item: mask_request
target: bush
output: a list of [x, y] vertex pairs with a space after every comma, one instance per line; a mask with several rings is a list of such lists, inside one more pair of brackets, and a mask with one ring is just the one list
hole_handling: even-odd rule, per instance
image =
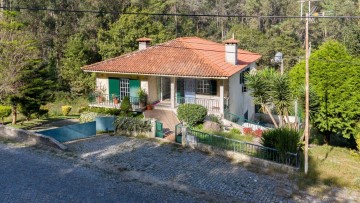
[[10, 116], [11, 112], [12, 112], [12, 108], [9, 106], [4, 106], [0, 105], [0, 116], [2, 120], [2, 123], [4, 123], [4, 118]]
[[95, 121], [95, 120], [98, 115], [98, 113], [92, 112], [86, 112], [88, 113], [83, 113], [81, 114], [79, 119], [80, 123], [85, 123]]
[[121, 112], [121, 110], [119, 109], [112, 108], [96, 107], [84, 107], [86, 108], [82, 108], [80, 112], [82, 113], [87, 112], [92, 112], [100, 114], [108, 115], [112, 115], [119, 116]]
[[115, 127], [115, 131], [118, 133], [129, 132], [150, 132], [152, 127], [151, 122], [150, 120], [137, 118], [138, 117], [118, 117], [114, 123]]
[[273, 148], [277, 149], [280, 153], [284, 153], [289, 152], [296, 153], [299, 145], [300, 143], [301, 133], [299, 133], [299, 131], [293, 129], [285, 128], [278, 128], [276, 129], [270, 130], [263, 132], [261, 139], [261, 144], [266, 147]]
[[263, 131], [264, 130], [259, 129], [255, 129], [257, 130], [253, 131], [253, 135], [257, 137], [262, 137]]
[[46, 108], [48, 107], [42, 106], [35, 114], [38, 119], [46, 117], [44, 118], [47, 118], [48, 117], [49, 109]]
[[243, 130], [243, 134], [246, 135], [252, 135], [253, 133], [253, 132], [252, 128], [248, 127], [244, 127]]
[[72, 106], [70, 106], [66, 105], [68, 106], [63, 106], [61, 107], [63, 116], [68, 116], [72, 108]]
[[196, 104], [183, 104], [178, 107], [177, 112], [179, 120], [185, 122], [190, 126], [193, 126], [203, 121], [205, 118], [207, 114], [207, 109], [203, 106]]
[[132, 110], [132, 106], [130, 100], [131, 99], [127, 96], [125, 97], [124, 98], [122, 102], [121, 101], [120, 110], [122, 111], [121, 113], [126, 116], [130, 115], [129, 114]]

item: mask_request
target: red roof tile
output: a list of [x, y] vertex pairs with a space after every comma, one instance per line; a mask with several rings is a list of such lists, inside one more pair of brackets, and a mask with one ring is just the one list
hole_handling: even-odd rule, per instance
[[238, 65], [233, 65], [225, 62], [225, 45], [203, 39], [196, 37], [182, 37], [157, 45], [148, 48], [144, 50], [132, 52], [124, 55], [83, 67], [83, 70], [89, 72], [107, 72], [129, 74], [159, 75], [197, 77], [228, 77], [236, 73], [261, 57], [261, 54], [253, 53], [239, 49], [238, 52]]

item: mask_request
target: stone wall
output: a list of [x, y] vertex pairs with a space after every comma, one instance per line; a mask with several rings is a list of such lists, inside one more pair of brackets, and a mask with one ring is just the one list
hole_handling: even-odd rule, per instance
[[17, 142], [25, 143], [25, 144], [33, 146], [40, 145], [44, 145], [54, 147], [62, 150], [66, 150], [68, 148], [53, 138], [43, 135], [29, 131], [25, 130], [2, 125], [0, 125], [0, 137]]

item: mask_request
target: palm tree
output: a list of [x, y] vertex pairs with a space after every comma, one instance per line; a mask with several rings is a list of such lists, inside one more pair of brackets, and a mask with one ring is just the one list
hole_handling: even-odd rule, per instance
[[291, 104], [292, 98], [292, 96], [290, 88], [289, 78], [287, 74], [282, 75], [278, 73], [272, 75], [271, 82], [271, 88], [270, 93], [269, 93], [272, 99], [272, 103], [273, 103], [280, 118], [280, 126], [283, 126], [283, 123], [284, 119], [289, 125], [289, 108]]
[[254, 99], [254, 103], [260, 105], [262, 109], [266, 111], [269, 115], [275, 127], [278, 128], [278, 125], [273, 116], [269, 107], [272, 103], [272, 81], [276, 72], [272, 69], [267, 68], [262, 70], [257, 71], [253, 71], [246, 75], [245, 74], [246, 81], [246, 85], [249, 89], [250, 90], [250, 94]]

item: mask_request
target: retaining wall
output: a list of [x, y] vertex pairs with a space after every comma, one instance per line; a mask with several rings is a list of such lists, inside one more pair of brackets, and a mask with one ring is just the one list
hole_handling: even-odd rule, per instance
[[25, 130], [2, 125], [0, 125], [0, 137], [10, 140], [18, 142], [21, 142], [31, 146], [38, 145], [45, 145], [57, 148], [62, 150], [66, 150], [68, 148], [53, 138], [48, 136]]
[[96, 134], [96, 121], [85, 123], [84, 123], [66, 126], [54, 129], [40, 131], [37, 133], [51, 137], [59, 141], [60, 142], [64, 142], [95, 136]]

